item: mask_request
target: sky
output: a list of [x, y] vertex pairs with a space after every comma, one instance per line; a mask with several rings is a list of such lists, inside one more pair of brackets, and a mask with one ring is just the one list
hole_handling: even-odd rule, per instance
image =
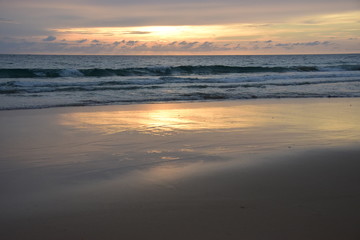
[[202, 0], [60, 0], [0, 0], [0, 53], [17, 54], [86, 54], [173, 55], [192, 54], [196, 55], [269, 54], [320, 54], [343, 53], [360, 53], [360, 0]]

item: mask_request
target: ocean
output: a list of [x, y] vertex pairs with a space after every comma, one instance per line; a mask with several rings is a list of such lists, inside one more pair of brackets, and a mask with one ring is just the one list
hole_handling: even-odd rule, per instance
[[337, 55], [282, 55], [260, 56], [111, 56], [35, 55], [0, 55], [0, 110], [27, 109], [58, 107], [163, 102], [210, 101], [262, 98], [313, 98], [336, 97], [360, 97], [360, 54], [341, 54]]

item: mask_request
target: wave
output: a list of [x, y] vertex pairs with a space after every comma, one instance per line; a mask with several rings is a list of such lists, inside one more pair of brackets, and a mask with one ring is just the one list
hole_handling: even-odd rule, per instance
[[106, 87], [100, 87], [94, 86], [96, 87], [80, 86], [69, 86], [67, 87], [62, 87], [54, 88], [56, 87], [37, 88], [33, 89], [29, 88], [23, 89], [19, 88], [9, 89], [1, 89], [0, 87], [0, 94], [15, 94], [36, 93], [41, 93], [62, 92], [87, 92], [106, 91], [118, 91], [122, 90], [124, 91], [128, 90], [151, 89], [158, 89], [163, 87], [157, 86], [135, 86], [113, 87], [114, 86]]
[[184, 66], [162, 67], [129, 68], [113, 69], [102, 69], [98, 68], [88, 69], [10, 69], [0, 69], [0, 78], [48, 78], [71, 77], [98, 77], [121, 76], [170, 76], [193, 75], [213, 75], [239, 73], [274, 73], [297, 72], [316, 72], [339, 71], [360, 71], [360, 65], [348, 65], [326, 66], [301, 66], [279, 67], [245, 67], [235, 66], [213, 65], [208, 66]]
[[45, 82], [41, 83], [33, 82], [11, 81], [0, 83], [0, 94], [15, 94], [38, 93], [63, 92], [85, 92], [108, 91], [126, 91], [159, 89], [169, 87], [171, 82], [177, 85], [170, 85], [177, 89], [206, 89], [204, 88], [220, 89], [251, 88], [284, 87], [310, 85], [333, 84], [342, 84], [351, 83], [355, 84], [360, 83], [360, 78], [350, 79], [337, 78], [333, 79], [318, 79], [314, 80], [304, 79], [289, 82], [287, 81], [258, 81], [254, 82], [248, 81], [242, 82], [235, 79], [208, 79], [186, 78], [176, 78], [171, 81], [162, 79], [131, 81], [107, 81], [85, 82]]

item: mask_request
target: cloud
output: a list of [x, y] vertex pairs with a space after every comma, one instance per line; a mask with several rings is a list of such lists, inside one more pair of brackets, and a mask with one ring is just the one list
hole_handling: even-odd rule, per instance
[[12, 24], [15, 23], [13, 20], [6, 18], [0, 17], [0, 23], [8, 23]]
[[126, 0], [64, 0], [60, 1], [38, 0], [10, 0], [2, 1], [0, 13], [3, 18], [9, 16], [17, 21], [26, 22], [41, 29], [67, 28], [82, 27], [104, 27], [137, 26], [173, 25], [203, 25], [229, 23], [256, 23], [266, 24], [274, 22], [280, 22], [290, 18], [328, 13], [332, 13], [352, 11], [358, 8], [358, 0], [304, 0], [300, 1], [280, 0], [255, 0], [251, 1], [225, 0], [220, 1], [214, 0], [134, 0], [130, 1]]
[[67, 48], [68, 44], [69, 43], [63, 42], [58, 42], [50, 41], [45, 43], [44, 41], [38, 42], [36, 42], [24, 39], [18, 40], [19, 39], [7, 38], [6, 39], [0, 40], [0, 53], [20, 53], [18, 54], [27, 53], [35, 53], [39, 54], [44, 53], [61, 53]]
[[123, 32], [123, 34], [127, 34], [140, 35], [147, 34], [151, 34], [151, 32], [147, 31], [129, 31], [127, 32]]
[[174, 46], [176, 48], [180, 48], [182, 50], [188, 50], [193, 48], [200, 43], [196, 41], [192, 42], [182, 41], [178, 43], [176, 42], [171, 42], [171, 43], [167, 45], [170, 46]]
[[82, 39], [75, 42], [79, 43], [84, 43], [88, 41], [88, 39]]
[[206, 48], [213, 47], [214, 43], [210, 42], [206, 42], [202, 43], [199, 47], [200, 48]]
[[56, 40], [56, 37], [54, 36], [49, 36], [41, 40], [46, 41], [52, 41]]
[[247, 50], [248, 48], [244, 46], [240, 45], [242, 44], [238, 44], [232, 48], [234, 49], [232, 50], [236, 50], [234, 51], [239, 50]]
[[127, 41], [126, 44], [128, 46], [134, 46], [137, 42], [138, 44], [138, 41], [134, 41], [130, 40], [132, 41]]
[[279, 47], [288, 47], [293, 45], [290, 43], [279, 43], [274, 46]]
[[[324, 43], [322, 43], [318, 41], [314, 41], [312, 42], [297, 43], [293, 43], [293, 46], [315, 46], [323, 44]], [[325, 43], [328, 44], [328, 42]]]
[[145, 25], [149, 26], [160, 25], [192, 25], [204, 25], [224, 23], [260, 23], [264, 24], [281, 21], [285, 19], [308, 15], [316, 15], [326, 13], [335, 13], [341, 11], [350, 11], [356, 8], [356, 0], [305, 0], [301, 1], [281, 0], [256, 0], [250, 1], [228, 0], [216, 1], [218, 0], [185, 0], [181, 1], [175, 0], [137, 0], [129, 1], [123, 0], [103, 1], [93, 0], [88, 6], [92, 8], [97, 7], [97, 11], [107, 13], [98, 15], [105, 16], [90, 22], [97, 27], [107, 26], [111, 27], [122, 26], [141, 26]]
[[[329, 49], [333, 47], [329, 42], [326, 46], [326, 40], [343, 40], [357, 38], [359, 26], [359, 0], [304, 0], [300, 1], [290, 0], [221, 0], [131, 0], [64, 0], [60, 1], [50, 0], [1, 0], [0, 17], [1, 37], [10, 37], [18, 39], [26, 39], [34, 44], [40, 49], [41, 44], [35, 44], [38, 40], [44, 45], [55, 46], [56, 40], [67, 39], [66, 51], [71, 48], [75, 51], [99, 52], [101, 48], [105, 51], [147, 51], [172, 52], [170, 51], [183, 52], [228, 51], [238, 52], [251, 51], [259, 53], [264, 50], [268, 52], [277, 50], [279, 53], [293, 51], [300, 49]], [[357, 40], [345, 42], [349, 45], [343, 50], [357, 52], [359, 48], [355, 45]], [[169, 30], [161, 31], [161, 27], [173, 26], [176, 31]], [[189, 26], [192, 28], [183, 30], [180, 28]], [[251, 45], [249, 41], [260, 41]], [[59, 51], [61, 47], [53, 47]], [[34, 51], [30, 48], [25, 51]], [[57, 39], [52, 40], [55, 35]]]
[[235, 41], [246, 40], [249, 40], [259, 38], [262, 36], [260, 35], [239, 35], [237, 36], [225, 36], [217, 37], [216, 40]]
[[309, 47], [323, 45], [328, 45], [332, 44], [331, 42], [327, 41], [319, 42], [321, 41], [314, 41], [310, 42], [305, 42], [287, 43], [279, 43], [274, 45], [274, 46], [279, 47], [287, 48], [288, 49], [293, 48], [297, 46], [304, 46]]
[[[76, 41], [65, 40], [61, 41], [43, 41], [28, 39], [17, 39], [4, 37], [0, 39], [0, 53], [35, 53], [40, 54], [44, 53], [57, 54], [153, 54], [256, 54], [303, 53], [347, 53], [353, 53], [352, 49], [359, 46], [358, 41], [350, 41], [346, 39], [342, 42], [330, 41], [289, 42], [284, 43], [273, 40], [261, 41], [242, 41], [238, 42], [218, 41], [171, 41], [167, 42], [161, 41], [148, 41], [126, 40], [120, 40], [112, 42], [101, 41], [96, 39], [92, 40], [87, 40], [85, 44], [80, 44]], [[350, 48], [348, 44], [352, 44]]]
[[127, 42], [124, 40], [120, 41], [116, 41], [112, 43], [114, 46], [117, 46], [121, 44], [125, 44]]

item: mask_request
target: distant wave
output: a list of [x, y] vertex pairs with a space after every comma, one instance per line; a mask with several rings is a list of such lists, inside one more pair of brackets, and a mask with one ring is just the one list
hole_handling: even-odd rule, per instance
[[0, 78], [48, 78], [71, 77], [97, 77], [120, 76], [175, 76], [198, 75], [214, 75], [238, 73], [267, 73], [302, 72], [317, 72], [340, 71], [360, 71], [360, 65], [348, 65], [326, 66], [319, 67], [317, 66], [302, 66], [280, 67], [244, 67], [217, 65], [213, 65], [209, 66], [185, 66], [163, 67], [130, 68], [114, 69], [99, 68], [87, 69], [10, 69], [12, 68], [4, 69], [0, 69]]

